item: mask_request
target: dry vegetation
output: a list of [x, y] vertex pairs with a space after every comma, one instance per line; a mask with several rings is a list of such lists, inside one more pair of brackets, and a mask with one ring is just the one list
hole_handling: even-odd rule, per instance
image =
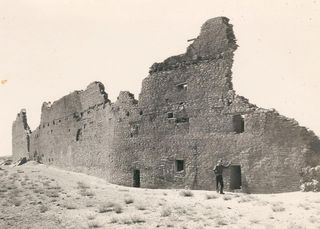
[[223, 195], [208, 191], [182, 190], [156, 190], [129, 188], [110, 184], [101, 179], [78, 173], [69, 172], [33, 163], [17, 167], [1, 166], [0, 173], [0, 228], [135, 228], [139, 229], [160, 228], [196, 229], [209, 228], [320, 228], [320, 198], [317, 193], [292, 193], [269, 195], [253, 195], [237, 193], [227, 193]]

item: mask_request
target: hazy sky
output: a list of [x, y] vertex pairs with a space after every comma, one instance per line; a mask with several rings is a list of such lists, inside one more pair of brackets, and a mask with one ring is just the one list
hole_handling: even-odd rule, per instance
[[207, 19], [219, 16], [227, 16], [233, 24], [239, 47], [235, 54], [235, 62], [233, 68], [233, 84], [237, 93], [246, 97], [253, 103], [265, 108], [274, 108], [282, 114], [295, 119], [302, 125], [314, 130], [320, 136], [320, 103], [319, 99], [320, 81], [320, 0], [280, 1], [237, 0], [231, 1], [197, 0], [22, 0], [0, 0], [0, 155], [11, 154], [11, 125], [21, 108], [26, 108], [29, 124], [32, 130], [39, 124], [41, 106], [44, 101], [54, 101], [75, 90], [84, 89], [91, 81], [102, 81], [110, 98], [113, 102], [121, 90], [129, 90], [138, 98], [142, 79], [146, 77], [150, 66], [155, 62], [159, 62], [170, 56], [184, 53], [188, 44], [187, 39], [194, 38], [199, 34], [200, 27]]

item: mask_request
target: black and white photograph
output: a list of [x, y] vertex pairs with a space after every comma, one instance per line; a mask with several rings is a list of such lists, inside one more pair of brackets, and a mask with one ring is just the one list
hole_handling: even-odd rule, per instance
[[89, 228], [122, 229], [155, 229], [159, 228], [194, 229], [320, 229], [320, 0], [152, 0], [0, 0], [0, 229], [84, 229]]

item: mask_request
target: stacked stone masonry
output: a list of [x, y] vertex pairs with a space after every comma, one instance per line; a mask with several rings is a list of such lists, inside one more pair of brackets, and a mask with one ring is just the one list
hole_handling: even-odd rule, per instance
[[[275, 111], [258, 108], [246, 99], [236, 94], [232, 85], [232, 74], [233, 54], [237, 47], [235, 36], [227, 18], [221, 17], [208, 20], [202, 27], [200, 34], [187, 49], [185, 54], [171, 57], [160, 63], [156, 63], [151, 66], [149, 76], [143, 80], [141, 92], [137, 101], [130, 92], [121, 92], [114, 104], [109, 100], [101, 82], [93, 82], [83, 91], [76, 91], [52, 103], [43, 103], [40, 125], [31, 133], [27, 123], [25, 111], [20, 112], [13, 126], [13, 154], [15, 159], [25, 156], [43, 163], [75, 171], [79, 171], [101, 177], [112, 183], [129, 186], [138, 186], [148, 188], [182, 188], [215, 190], [215, 181], [213, 168], [219, 157], [230, 161], [241, 168], [241, 189], [246, 192], [263, 193], [295, 191], [299, 189], [302, 180], [307, 180], [303, 171], [320, 165], [320, 141], [313, 132], [299, 126], [297, 122], [280, 115]], [[226, 186], [232, 189], [230, 182], [230, 168], [224, 174]]]

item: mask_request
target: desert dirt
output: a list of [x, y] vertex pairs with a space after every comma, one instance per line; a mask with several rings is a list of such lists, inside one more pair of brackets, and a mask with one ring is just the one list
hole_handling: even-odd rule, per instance
[[288, 228], [292, 229], [303, 228], [320, 228], [320, 193], [307, 192], [309, 193], [298, 192], [277, 194], [255, 194], [233, 193], [228, 192], [224, 195], [219, 195], [214, 191], [149, 189], [125, 187], [111, 184], [102, 179], [84, 174], [67, 171], [33, 162], [20, 166], [0, 166], [0, 229], [13, 228], [49, 228], [136, 228], [145, 229], [154, 228], [177, 228], [181, 229], [206, 228]]

